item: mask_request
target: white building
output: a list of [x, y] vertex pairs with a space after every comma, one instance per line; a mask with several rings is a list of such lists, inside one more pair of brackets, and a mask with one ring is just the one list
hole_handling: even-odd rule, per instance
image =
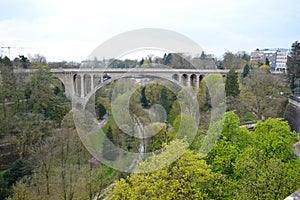
[[287, 66], [286, 66], [288, 54], [289, 54], [289, 49], [279, 48], [277, 49], [265, 49], [261, 50], [257, 49], [250, 54], [250, 60], [252, 65], [255, 66], [259, 67], [259, 65], [266, 63], [267, 59], [269, 62], [269, 64], [272, 72], [279, 73], [285, 73], [287, 70]]
[[286, 72], [287, 70], [287, 64], [286, 66], [287, 61], [287, 57], [289, 53], [289, 50], [287, 49], [279, 49], [277, 50], [276, 63], [275, 72]]

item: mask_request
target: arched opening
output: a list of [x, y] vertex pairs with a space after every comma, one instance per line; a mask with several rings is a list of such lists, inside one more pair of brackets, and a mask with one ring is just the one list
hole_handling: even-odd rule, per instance
[[178, 74], [174, 74], [172, 77], [173, 80], [179, 81], [179, 75]]
[[197, 75], [196, 74], [192, 74], [190, 77], [190, 82], [192, 87], [193, 87], [197, 86], [198, 82], [197, 84]]
[[187, 86], [188, 84], [188, 78], [189, 78], [187, 74], [183, 74], [181, 78], [181, 81], [184, 86]]
[[199, 83], [203, 80], [204, 76], [205, 75], [200, 75], [199, 78]]
[[199, 84], [200, 84], [204, 77], [204, 75], [200, 75], [199, 78]]
[[76, 90], [77, 86], [76, 85], [76, 78], [77, 74], [74, 74], [73, 77], [72, 82], [73, 80], [73, 87], [74, 95], [77, 95]]
[[59, 78], [61, 77], [54, 77], [54, 79], [52, 83], [52, 88], [56, 96], [57, 95], [64, 94], [66, 90], [65, 87], [65, 83]]

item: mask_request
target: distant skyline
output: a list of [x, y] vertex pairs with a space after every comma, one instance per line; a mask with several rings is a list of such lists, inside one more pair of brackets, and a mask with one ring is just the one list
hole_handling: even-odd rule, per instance
[[[163, 1], [153, 0], [145, 3], [137, 0], [118, 1], [114, 0], [106, 1], [88, 0], [82, 1], [60, 0], [11, 0], [0, 2], [0, 47], [10, 47], [10, 57], [13, 58], [19, 55], [40, 54], [46, 57], [48, 61], [80, 61], [85, 59], [98, 45], [116, 35], [128, 31], [141, 28], [157, 28], [168, 29], [183, 34], [196, 42], [203, 48], [205, 52], [220, 57], [227, 51], [235, 52], [243, 50], [249, 53], [257, 48], [290, 48], [293, 42], [300, 39], [300, 1], [296, 0], [279, 1], [275, 0], [246, 0], [242, 1], [236, 0], [211, 0]], [[8, 55], [8, 48], [0, 48], [0, 54], [3, 56]]]

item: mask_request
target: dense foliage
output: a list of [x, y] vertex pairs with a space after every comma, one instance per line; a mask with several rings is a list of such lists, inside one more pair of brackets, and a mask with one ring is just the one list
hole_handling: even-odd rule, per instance
[[[109, 193], [107, 199], [207, 199], [282, 199], [292, 193], [300, 187], [300, 179], [298, 175], [300, 171], [300, 163], [298, 158], [294, 154], [292, 150], [292, 145], [297, 139], [296, 134], [290, 131], [288, 124], [281, 119], [270, 119], [260, 122], [256, 125], [255, 129], [252, 133], [245, 128], [239, 128], [239, 119], [232, 111], [226, 114], [222, 133], [220, 139], [211, 151], [206, 155], [202, 155], [198, 153], [187, 150], [177, 161], [166, 167], [149, 173], [133, 174], [126, 178], [116, 182], [114, 187]], [[174, 156], [185, 148], [186, 144], [184, 141], [173, 141], [170, 145], [166, 147], [166, 151], [148, 161], [141, 162], [138, 169], [142, 172], [147, 171], [159, 163], [163, 163], [167, 161], [168, 157]]]
[[11, 186], [24, 177], [33, 173], [36, 169], [37, 161], [33, 154], [34, 148], [39, 142], [44, 140], [52, 135], [56, 128], [60, 128], [62, 120], [70, 109], [70, 102], [64, 97], [63, 88], [58, 80], [53, 77], [48, 68], [41, 63], [35, 63], [35, 73], [31, 75], [25, 73], [21, 68], [26, 68], [33, 67], [31, 63], [26, 58], [21, 56], [20, 59], [16, 59], [12, 62], [6, 57], [0, 60], [1, 79], [0, 86], [0, 100], [1, 104], [0, 109], [0, 136], [2, 145], [0, 159], [1, 169], [8, 169], [0, 173], [1, 194], [0, 197], [2, 199], [11, 193]]
[[289, 56], [288, 55], [287, 65], [290, 75], [290, 86], [292, 91], [298, 95], [300, 94], [300, 43], [297, 41], [295, 41], [292, 45], [291, 52]]
[[[219, 64], [220, 68], [230, 69], [226, 81], [218, 83], [214, 92], [208, 85], [209, 80], [217, 83], [217, 75], [207, 76], [200, 82], [199, 88], [192, 88], [196, 95], [200, 117], [199, 127], [189, 126], [194, 119], [191, 115], [182, 113], [181, 109], [184, 102], [180, 96], [186, 94], [177, 88], [172, 88], [169, 82], [160, 82], [154, 79], [143, 85], [131, 79], [122, 79], [111, 83], [96, 92], [95, 113], [98, 120], [105, 120], [103, 130], [110, 142], [127, 151], [140, 152], [140, 145], [144, 144], [144, 152], [162, 151], [147, 159], [141, 160], [135, 168], [136, 174], [128, 174], [116, 171], [101, 164], [87, 152], [77, 135], [72, 115], [70, 102], [65, 98], [62, 84], [51, 74], [44, 57], [40, 56], [31, 62], [25, 57], [20, 57], [12, 62], [7, 58], [0, 59], [0, 67], [2, 78], [0, 84], [0, 136], [3, 143], [11, 142], [7, 148], [12, 162], [3, 164], [0, 174], [0, 199], [7, 197], [14, 200], [51, 199], [93, 199], [101, 196], [107, 199], [282, 199], [300, 188], [300, 161], [293, 151], [293, 144], [299, 139], [284, 120], [278, 117], [283, 115], [287, 98], [279, 94], [286, 89], [286, 80], [281, 76], [273, 76], [266, 68], [256, 69], [248, 65], [249, 57], [246, 53], [234, 54], [227, 52]], [[136, 65], [144, 67], [152, 63], [168, 65], [174, 68], [190, 68], [191, 64], [180, 54], [167, 54], [161, 59], [143, 58], [140, 62], [129, 60], [121, 61], [113, 59], [109, 61], [113, 67], [132, 67]], [[141, 128], [148, 129], [143, 132], [156, 135], [142, 139], [126, 134], [116, 121], [126, 123], [129, 118]], [[237, 110], [227, 112], [225, 116], [211, 118], [211, 108], [215, 106], [215, 100], [222, 97], [219, 93], [220, 87], [225, 87], [227, 110]], [[102, 156], [109, 160], [116, 160], [120, 155], [112, 150], [107, 142], [103, 142], [104, 150]], [[265, 119], [258, 122], [253, 131], [239, 126], [241, 121], [256, 120]], [[35, 68], [35, 73], [29, 76], [21, 70], [16, 74], [16, 69]], [[197, 134], [189, 147], [186, 138], [193, 132]], [[199, 59], [203, 61], [212, 60], [203, 52]], [[178, 159], [166, 166], [169, 158], [174, 156]], [[125, 113], [124, 104], [129, 106], [130, 114]], [[244, 68], [242, 76], [235, 71]]]
[[227, 74], [226, 82], [225, 87], [226, 96], [237, 97], [239, 94], [240, 93], [238, 81], [238, 73], [234, 71], [236, 70], [231, 69]]

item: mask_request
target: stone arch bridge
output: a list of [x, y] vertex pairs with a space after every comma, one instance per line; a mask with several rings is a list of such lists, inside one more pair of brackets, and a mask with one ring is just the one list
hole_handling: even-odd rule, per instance
[[160, 69], [156, 68], [115, 68], [105, 69], [85, 68], [86, 69], [79, 68], [76, 69], [51, 69], [52, 73], [61, 80], [65, 87], [65, 93], [68, 98], [77, 97], [84, 97], [98, 85], [110, 79], [113, 80], [123, 77], [156, 77], [177, 81], [184, 86], [190, 86], [198, 88], [201, 80], [205, 75], [212, 74], [221, 74], [224, 78], [229, 70], [207, 69], [170, 69], [164, 68]]

